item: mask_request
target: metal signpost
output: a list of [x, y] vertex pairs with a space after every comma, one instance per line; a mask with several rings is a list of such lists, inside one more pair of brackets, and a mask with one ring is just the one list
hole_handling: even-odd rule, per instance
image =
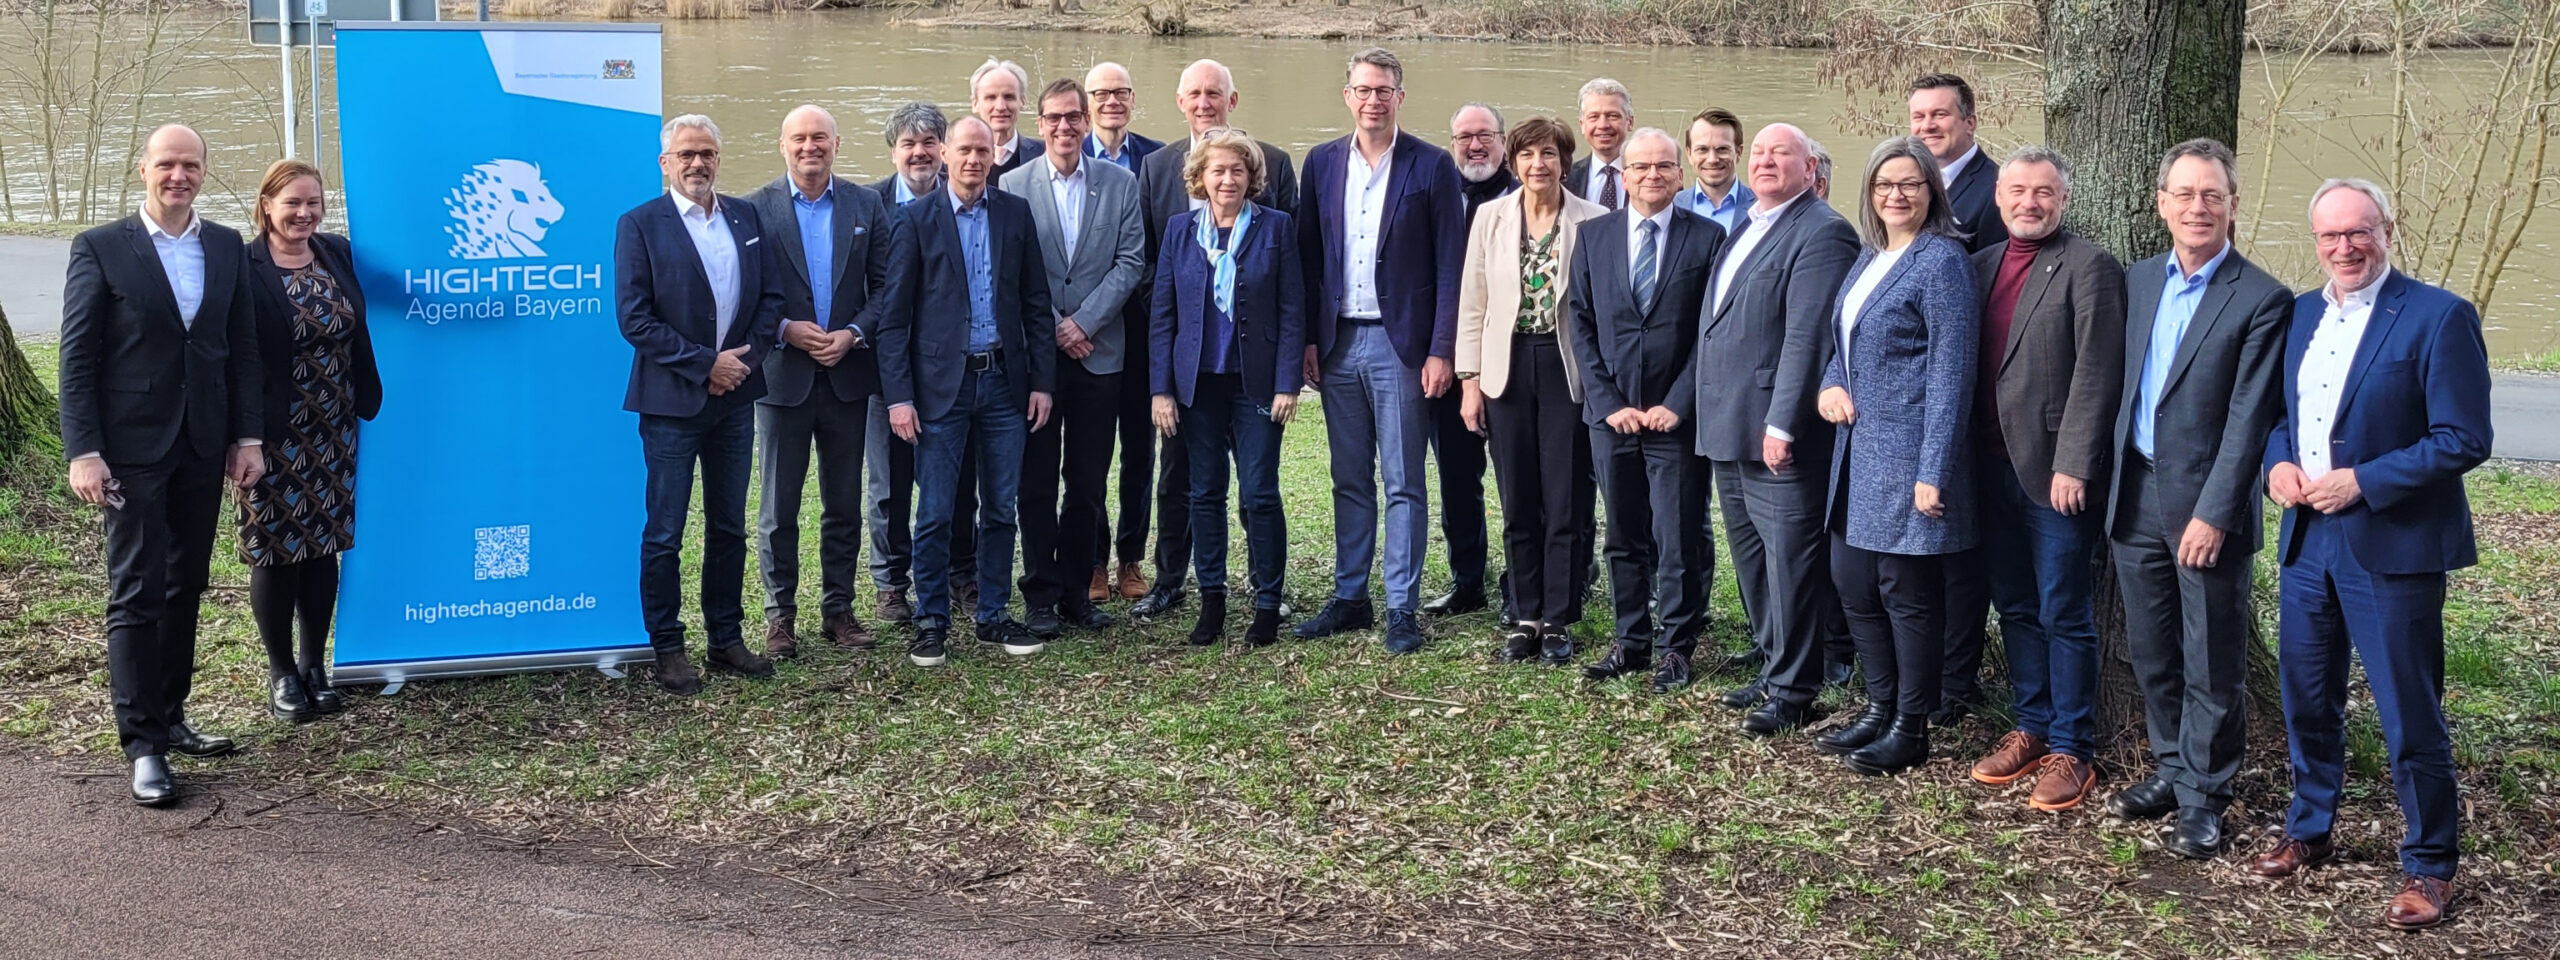
[[337, 21], [433, 21], [441, 19], [436, 0], [249, 0], [248, 31], [252, 45], [278, 47], [283, 103], [283, 152], [286, 157], [297, 156], [299, 106], [292, 60], [294, 47], [306, 47], [310, 60], [308, 80], [312, 162], [317, 166], [322, 160], [323, 129], [319, 121], [320, 87], [318, 65], [320, 47], [334, 47]]

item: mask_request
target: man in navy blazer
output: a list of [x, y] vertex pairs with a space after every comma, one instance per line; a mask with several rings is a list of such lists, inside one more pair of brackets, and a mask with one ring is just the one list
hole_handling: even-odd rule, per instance
[[1998, 215], [1996, 199], [1997, 163], [1982, 153], [1976, 138], [1978, 123], [1973, 89], [1965, 79], [1950, 73], [1925, 74], [1914, 80], [1908, 103], [1911, 134], [1929, 146], [1938, 163], [1949, 197], [1950, 210], [1964, 234], [1967, 252], [1977, 252], [2009, 238], [2005, 223]]
[[625, 213], [616, 224], [616, 309], [623, 334], [635, 349], [624, 408], [637, 414], [646, 467], [646, 521], [641, 546], [640, 598], [662, 688], [683, 696], [699, 691], [700, 679], [686, 655], [681, 609], [681, 550], [696, 462], [701, 465], [706, 533], [700, 594], [709, 643], [706, 665], [714, 672], [767, 677], [772, 664], [742, 644], [742, 597], [746, 543], [745, 504], [752, 465], [755, 401], [766, 393], [762, 364], [779, 337], [783, 298], [755, 206], [714, 192], [720, 160], [720, 131], [706, 116], [685, 115], [666, 121], [659, 160], [670, 190]]
[[[1144, 373], [1149, 367], [1147, 289], [1143, 283], [1124, 303], [1123, 322], [1128, 333], [1125, 370], [1139, 373], [1121, 377], [1119, 442], [1121, 463], [1117, 485], [1119, 516], [1116, 538], [1107, 515], [1097, 533], [1097, 603], [1115, 594], [1130, 601], [1142, 598], [1149, 586], [1140, 566], [1145, 553], [1158, 438], [1152, 419], [1152, 395]], [[1165, 144], [1130, 130], [1136, 96], [1129, 71], [1121, 64], [1106, 61], [1090, 68], [1083, 81], [1091, 101], [1091, 128], [1084, 141], [1084, 156], [1123, 167], [1135, 176], [1143, 173], [1145, 160]], [[1143, 186], [1138, 198], [1142, 233], [1147, 229]], [[1099, 567], [1112, 557], [1115, 544], [1118, 560], [1116, 574]], [[1142, 260], [1154, 250], [1141, 249]]]
[[2480, 322], [2472, 303], [2394, 271], [2388, 261], [2394, 226], [2386, 193], [2371, 181], [2329, 180], [2314, 194], [2309, 217], [2328, 284], [2297, 297], [2282, 361], [2284, 414], [2271, 433], [2264, 456], [2269, 495], [2282, 507], [2279, 660], [2295, 794], [2282, 840], [2251, 867], [2258, 876], [2285, 877], [2334, 855], [2331, 830], [2344, 777], [2345, 721], [2351, 655], [2363, 662], [2389, 753], [2390, 773], [2407, 826], [2400, 850], [2403, 886], [2385, 909], [2386, 925], [2409, 930], [2442, 922], [2457, 864], [2459, 808], [2452, 750], [2441, 704], [2444, 676], [2443, 608], [2448, 572], [2477, 562], [2474, 532], [2462, 478], [2491, 453], [2490, 380]]
[[[866, 518], [874, 554], [870, 565], [876, 591], [875, 610], [883, 620], [900, 624], [912, 621], [911, 577], [914, 470], [914, 445], [897, 440], [888, 425], [888, 404], [875, 393], [870, 401], [865, 434], [865, 467], [867, 471]], [[899, 107], [885, 124], [884, 137], [894, 172], [871, 186], [891, 212], [921, 196], [935, 192], [942, 183], [941, 143], [948, 131], [948, 120], [936, 105], [918, 100]], [[953, 556], [966, 558], [954, 582], [973, 584], [975, 554], [973, 473], [965, 457], [953, 546]]]
[[1008, 612], [1017, 504], [1027, 434], [1049, 418], [1057, 352], [1051, 296], [1028, 202], [992, 188], [995, 140], [992, 128], [974, 116], [954, 122], [944, 146], [947, 186], [899, 209], [888, 280], [891, 307], [878, 332], [883, 393], [893, 433], [916, 446], [917, 517], [914, 530], [915, 632], [908, 655], [919, 666], [938, 666], [945, 661], [951, 610], [951, 532], [964, 449], [976, 457], [978, 495], [976, 637], [1015, 656], [1038, 653], [1045, 645]]
[[1331, 458], [1337, 551], [1333, 601], [1295, 631], [1307, 639], [1368, 627], [1374, 622], [1367, 584], [1380, 533], [1377, 476], [1382, 473], [1387, 496], [1385, 556], [1388, 620], [1384, 647], [1394, 654], [1419, 652], [1423, 639], [1418, 617], [1429, 522], [1423, 469], [1430, 424], [1425, 399], [1448, 392], [1454, 381], [1455, 322], [1466, 235], [1460, 175], [1447, 151], [1398, 129], [1396, 117], [1404, 97], [1402, 66], [1392, 52], [1372, 47], [1351, 60], [1343, 96], [1358, 125], [1354, 133], [1312, 148], [1305, 163], [1297, 219], [1308, 297], [1308, 379], [1317, 381], [1324, 401]]

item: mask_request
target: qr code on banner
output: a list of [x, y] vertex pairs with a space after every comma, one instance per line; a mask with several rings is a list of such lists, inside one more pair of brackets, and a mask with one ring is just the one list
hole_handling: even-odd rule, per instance
[[529, 575], [530, 557], [530, 525], [475, 528], [474, 532], [476, 544], [474, 579], [481, 580], [520, 578]]

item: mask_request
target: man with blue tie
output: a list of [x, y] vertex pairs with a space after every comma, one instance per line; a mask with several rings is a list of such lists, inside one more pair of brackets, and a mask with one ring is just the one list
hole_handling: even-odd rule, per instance
[[1421, 650], [1420, 591], [1429, 527], [1423, 467], [1430, 427], [1425, 401], [1452, 387], [1458, 295], [1466, 235], [1460, 177], [1447, 151], [1398, 129], [1397, 113], [1404, 97], [1401, 61], [1382, 48], [1357, 53], [1348, 67], [1343, 99], [1356, 118], [1356, 132], [1313, 148], [1305, 161], [1297, 220], [1313, 340], [1304, 363], [1323, 396], [1331, 457], [1337, 555], [1333, 598], [1319, 614], [1294, 628], [1302, 639], [1368, 628], [1375, 622], [1367, 582], [1379, 545], [1379, 485], [1372, 479], [1382, 475], [1386, 494], [1384, 560], [1388, 613], [1384, 646], [1392, 654], [1412, 654]]
[[2459, 806], [2453, 754], [2441, 703], [2445, 669], [2443, 609], [2449, 572], [2478, 562], [2463, 477], [2491, 453], [2490, 380], [2479, 316], [2470, 302], [2393, 270], [2389, 259], [2394, 227], [2387, 193], [2370, 181], [2332, 179], [2315, 191], [2309, 218], [2327, 285], [2296, 299], [2283, 357], [2283, 412], [2266, 445], [2268, 494], [2282, 507], [2279, 660], [2295, 795], [2282, 840], [2250, 866], [2258, 877], [2284, 878], [2335, 855], [2331, 831], [2344, 778], [2346, 705], [2352, 659], [2362, 660], [2389, 753], [2390, 775], [2407, 827], [2400, 849], [2401, 889], [2386, 905], [2384, 923], [2399, 930], [2431, 927], [2444, 920], [2459, 856]]
[[782, 296], [755, 205], [714, 192], [720, 157], [720, 130], [702, 115], [682, 115], [665, 123], [660, 160], [670, 190], [622, 215], [617, 225], [615, 256], [618, 318], [622, 332], [635, 349], [624, 408], [636, 412], [647, 470], [639, 590], [644, 624], [656, 655], [656, 683], [671, 693], [688, 696], [700, 690], [700, 677], [687, 658], [682, 612], [681, 553], [697, 462], [701, 470], [706, 531], [699, 599], [708, 633], [707, 665], [712, 672], [754, 677], [771, 675], [771, 661], [746, 649], [742, 637], [746, 494], [752, 467], [755, 402], [767, 392], [762, 367], [782, 320]]
[[2178, 815], [2164, 848], [2192, 860], [2213, 857], [2226, 842], [2222, 816], [2243, 755], [2251, 566], [2260, 535], [2259, 460], [2279, 412], [2278, 370], [2292, 293], [2233, 249], [2229, 239], [2238, 190], [2233, 154], [2217, 141], [2196, 138], [2170, 148], [2158, 173], [2156, 201], [2174, 248], [2127, 268], [2126, 365], [2106, 523], [2123, 598], [2130, 659], [2143, 696], [2155, 775], [2110, 797], [2108, 812], [2131, 820]]
[[1715, 222], [1727, 235], [1737, 229], [1758, 198], [1738, 176], [1741, 161], [1742, 127], [1737, 115], [1720, 107], [1709, 107], [1696, 114], [1683, 134], [1683, 148], [1696, 177], [1692, 187], [1678, 192], [1676, 202], [1684, 209]]

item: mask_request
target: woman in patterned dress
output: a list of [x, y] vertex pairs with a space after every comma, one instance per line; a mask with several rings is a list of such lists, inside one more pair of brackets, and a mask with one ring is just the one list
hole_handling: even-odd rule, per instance
[[301, 723], [344, 708], [327, 677], [326, 646], [338, 588], [338, 554], [352, 546], [357, 422], [379, 412], [381, 388], [347, 239], [318, 232], [326, 204], [320, 173], [306, 162], [286, 158], [267, 168], [255, 213], [257, 239], [249, 245], [260, 345], [266, 371], [267, 473], [242, 496], [239, 542], [243, 561], [251, 566], [250, 603], [271, 670], [270, 707], [278, 718]]
[[1501, 658], [1508, 663], [1540, 659], [1558, 666], [1572, 661], [1573, 648], [1567, 627], [1582, 617], [1576, 579], [1585, 564], [1576, 505], [1590, 499], [1581, 489], [1591, 461], [1590, 437], [1583, 422], [1577, 370], [1568, 333], [1565, 280], [1579, 223], [1607, 211], [1568, 193], [1562, 183], [1576, 147], [1570, 130], [1550, 117], [1520, 123], [1507, 137], [1507, 156], [1522, 185], [1516, 192], [1483, 204], [1471, 224], [1460, 295], [1454, 366], [1462, 384], [1462, 414], [1469, 429], [1488, 437], [1503, 516], [1506, 577], [1514, 626], [1506, 632]]

